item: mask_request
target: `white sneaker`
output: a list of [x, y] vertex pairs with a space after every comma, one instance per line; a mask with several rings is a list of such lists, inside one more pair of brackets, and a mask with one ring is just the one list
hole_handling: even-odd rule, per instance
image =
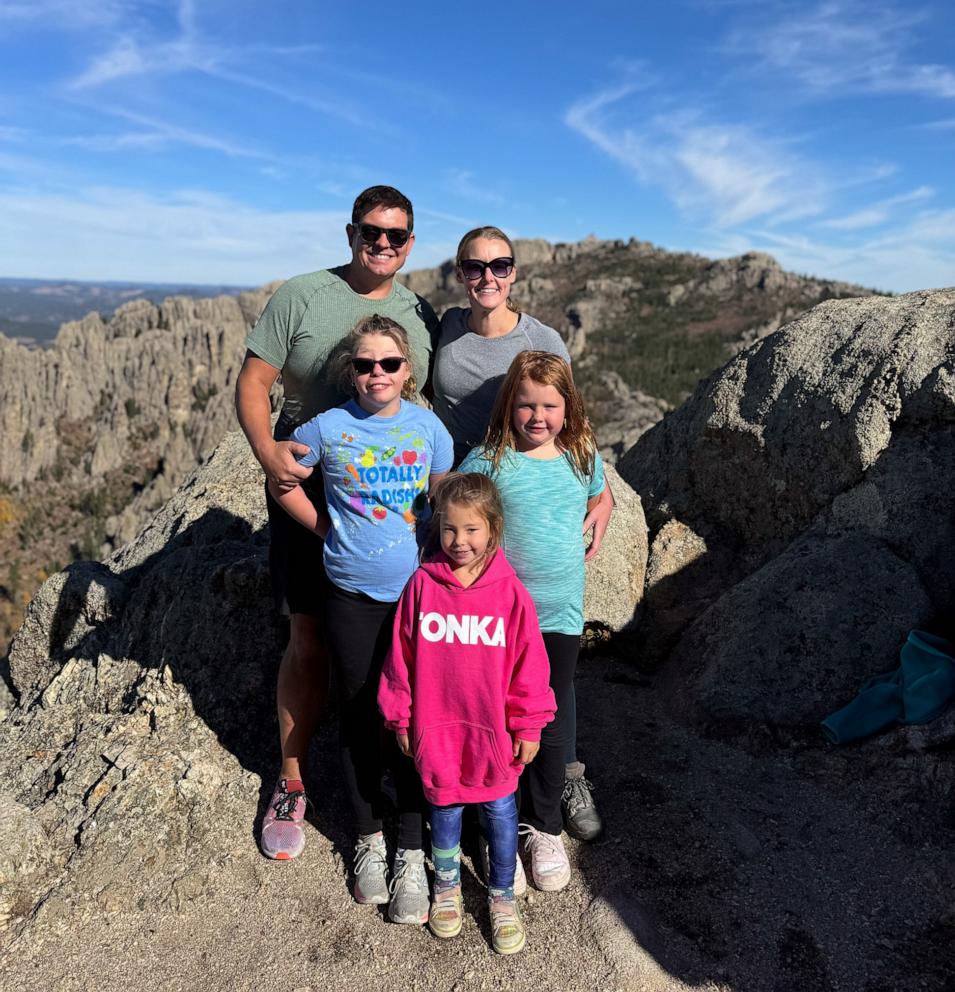
[[387, 852], [383, 834], [379, 833], [360, 837], [355, 847], [354, 870], [355, 880], [353, 893], [356, 902], [363, 904], [385, 904], [389, 902], [390, 896], [388, 881]]
[[387, 915], [391, 921], [398, 924], [421, 925], [427, 923], [430, 903], [429, 891], [424, 859], [424, 852], [419, 849], [403, 849], [399, 848], [396, 852], [392, 879], [389, 888], [391, 896]]
[[518, 831], [524, 838], [524, 851], [531, 859], [530, 871], [534, 886], [541, 891], [559, 891], [568, 884], [571, 874], [570, 864], [560, 835], [547, 834], [538, 830], [527, 824], [521, 824]]
[[[525, 894], [527, 890], [527, 879], [523, 865], [519, 853], [516, 857], [515, 870], [513, 889], [515, 896], [521, 896]], [[480, 844], [481, 864], [483, 876], [486, 885], [488, 885], [490, 876], [489, 853], [488, 845], [486, 840], [481, 839]]]

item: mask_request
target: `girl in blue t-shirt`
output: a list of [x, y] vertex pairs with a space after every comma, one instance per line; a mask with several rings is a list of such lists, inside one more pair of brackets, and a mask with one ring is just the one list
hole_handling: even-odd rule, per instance
[[562, 826], [560, 802], [565, 782], [565, 756], [570, 734], [570, 701], [583, 624], [584, 556], [583, 521], [604, 488], [603, 465], [568, 363], [556, 355], [539, 351], [523, 351], [513, 360], [498, 394], [484, 446], [473, 450], [459, 467], [462, 472], [481, 472], [495, 479], [504, 507], [504, 549], [517, 574], [533, 596], [551, 667], [551, 683], [558, 705], [557, 718], [542, 731], [540, 754], [521, 779], [520, 816], [525, 852], [531, 861], [531, 876], [538, 889], [559, 891], [569, 882], [570, 868], [560, 835]]
[[[296, 429], [291, 439], [309, 447], [300, 464], [321, 466], [326, 506], [316, 506], [300, 486], [285, 493], [272, 483], [269, 491], [292, 517], [324, 539], [324, 566], [328, 578], [323, 624], [339, 695], [340, 744], [346, 787], [357, 825], [354, 897], [360, 903], [389, 904], [389, 917], [396, 923], [423, 924], [428, 920], [429, 898], [422, 846], [423, 794], [413, 763], [399, 754], [392, 735], [383, 735], [376, 699], [383, 659], [389, 646], [396, 603], [418, 560], [417, 526], [421, 515], [428, 513], [427, 492], [451, 468], [453, 448], [450, 435], [433, 413], [408, 401], [416, 395], [407, 334], [391, 319], [375, 315], [362, 320], [343, 342], [337, 364], [342, 384], [355, 397], [343, 406], [324, 412]], [[390, 884], [382, 820], [381, 774], [390, 765], [394, 781], [399, 822], [396, 854]]]

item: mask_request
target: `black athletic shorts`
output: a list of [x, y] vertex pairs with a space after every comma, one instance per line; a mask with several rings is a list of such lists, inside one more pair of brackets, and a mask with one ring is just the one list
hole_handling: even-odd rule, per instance
[[[274, 604], [277, 611], [284, 617], [296, 613], [320, 617], [324, 610], [324, 592], [326, 577], [323, 558], [324, 546], [322, 539], [293, 520], [272, 497], [266, 483], [266, 498], [270, 529], [269, 565]], [[324, 493], [322, 489], [314, 490], [303, 484], [303, 490], [315, 504], [325, 509]]]

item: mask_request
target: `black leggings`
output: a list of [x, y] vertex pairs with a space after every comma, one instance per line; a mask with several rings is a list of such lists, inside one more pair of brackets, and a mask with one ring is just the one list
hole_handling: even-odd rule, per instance
[[559, 835], [562, 829], [560, 802], [564, 784], [566, 757], [574, 722], [571, 704], [573, 684], [580, 644], [580, 636], [558, 633], [542, 633], [550, 665], [550, 684], [557, 700], [557, 713], [554, 721], [547, 725], [542, 731], [539, 751], [533, 762], [524, 769], [520, 779], [520, 822], [528, 824], [545, 833]]
[[396, 803], [399, 816], [398, 847], [421, 849], [423, 815], [426, 808], [419, 779], [412, 759], [400, 754], [394, 734], [384, 730], [377, 704], [377, 693], [384, 659], [390, 645], [396, 604], [379, 602], [364, 595], [343, 590], [329, 582], [325, 605], [325, 631], [336, 682], [339, 707], [340, 747], [345, 783], [359, 834], [373, 833], [381, 829], [385, 802], [380, 785], [385, 769], [391, 770], [396, 792]]

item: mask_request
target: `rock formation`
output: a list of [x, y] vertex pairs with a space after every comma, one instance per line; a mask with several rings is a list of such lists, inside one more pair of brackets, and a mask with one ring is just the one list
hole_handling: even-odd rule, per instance
[[[168, 497], [199, 458], [208, 453], [234, 421], [231, 392], [243, 357], [245, 336], [274, 289], [274, 285], [249, 293], [205, 299], [171, 298], [159, 306], [142, 299], [121, 306], [107, 323], [94, 312], [81, 321], [64, 324], [50, 350], [30, 350], [0, 336], [0, 380], [5, 390], [0, 412], [0, 431], [10, 440], [0, 451], [0, 482], [12, 487], [55, 472], [61, 478], [102, 477], [123, 464], [134, 450], [138, 457], [156, 457], [161, 463], [162, 490], [153, 509]], [[87, 434], [84, 457], [74, 460], [67, 444], [69, 434]]]
[[641, 632], [649, 657], [671, 656], [666, 673], [683, 687], [673, 701], [692, 722], [732, 729], [748, 722], [807, 728], [850, 699], [867, 676], [897, 667], [899, 650], [909, 629], [939, 622], [950, 614], [955, 588], [955, 363], [955, 291], [823, 303], [776, 333], [759, 341], [701, 383], [690, 401], [641, 438], [620, 462], [620, 473], [641, 495], [652, 534], [645, 621]]

